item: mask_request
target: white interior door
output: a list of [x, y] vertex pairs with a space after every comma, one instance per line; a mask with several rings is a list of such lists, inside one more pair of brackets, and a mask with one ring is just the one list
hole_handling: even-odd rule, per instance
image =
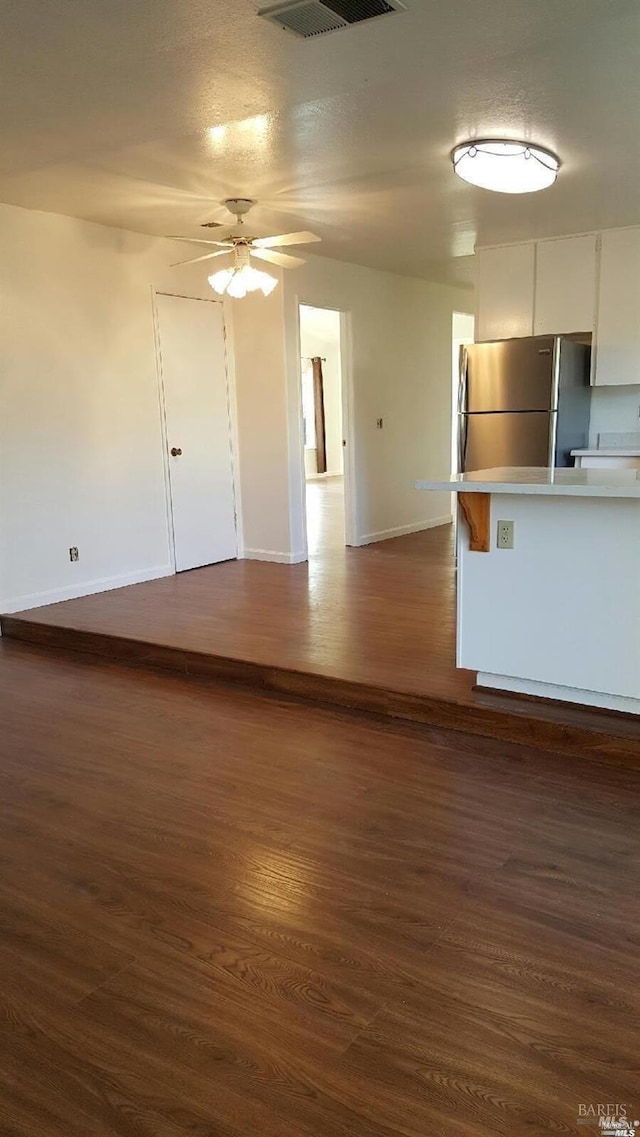
[[164, 398], [176, 570], [181, 571], [234, 558], [237, 554], [237, 544], [227, 379], [225, 361], [222, 304], [168, 295], [157, 295], [160, 355]]

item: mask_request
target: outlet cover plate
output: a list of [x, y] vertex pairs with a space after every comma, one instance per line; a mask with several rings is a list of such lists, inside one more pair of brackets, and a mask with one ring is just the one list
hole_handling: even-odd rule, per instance
[[514, 549], [514, 522], [510, 520], [497, 520], [497, 547], [501, 549]]

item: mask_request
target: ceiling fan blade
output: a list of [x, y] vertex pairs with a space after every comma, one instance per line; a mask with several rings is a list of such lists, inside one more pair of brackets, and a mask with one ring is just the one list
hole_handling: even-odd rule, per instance
[[255, 239], [253, 245], [262, 248], [269, 248], [281, 246], [303, 244], [318, 242], [321, 238], [309, 231], [302, 231], [300, 232], [283, 234], [275, 236]]
[[180, 262], [175, 262], [169, 267], [179, 267], [179, 266], [192, 264], [224, 255], [228, 255], [232, 250], [231, 248], [226, 248], [208, 253], [203, 255]]
[[278, 252], [250, 246], [250, 252], [252, 256], [284, 268], [294, 268], [299, 267], [306, 262], [301, 258]]
[[177, 240], [189, 243], [194, 243], [208, 245], [233, 247], [233, 243], [225, 240], [210, 240], [202, 238], [190, 238], [182, 236], [170, 235], [165, 239]]

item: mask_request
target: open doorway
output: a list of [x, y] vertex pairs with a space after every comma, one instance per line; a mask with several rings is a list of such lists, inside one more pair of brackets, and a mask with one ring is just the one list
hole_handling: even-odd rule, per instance
[[304, 426], [304, 461], [308, 550], [310, 555], [330, 548], [345, 546], [345, 517], [343, 403], [342, 377], [343, 357], [341, 340], [342, 318], [340, 311], [301, 304], [299, 308], [300, 333], [302, 410]]

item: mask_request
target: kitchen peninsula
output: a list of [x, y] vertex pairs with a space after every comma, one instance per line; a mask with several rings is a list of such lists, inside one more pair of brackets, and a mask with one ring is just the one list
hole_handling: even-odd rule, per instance
[[640, 471], [628, 469], [508, 468], [468, 472], [449, 479], [415, 482], [417, 490], [450, 490], [458, 495], [457, 666], [478, 671], [478, 686], [640, 714]]

